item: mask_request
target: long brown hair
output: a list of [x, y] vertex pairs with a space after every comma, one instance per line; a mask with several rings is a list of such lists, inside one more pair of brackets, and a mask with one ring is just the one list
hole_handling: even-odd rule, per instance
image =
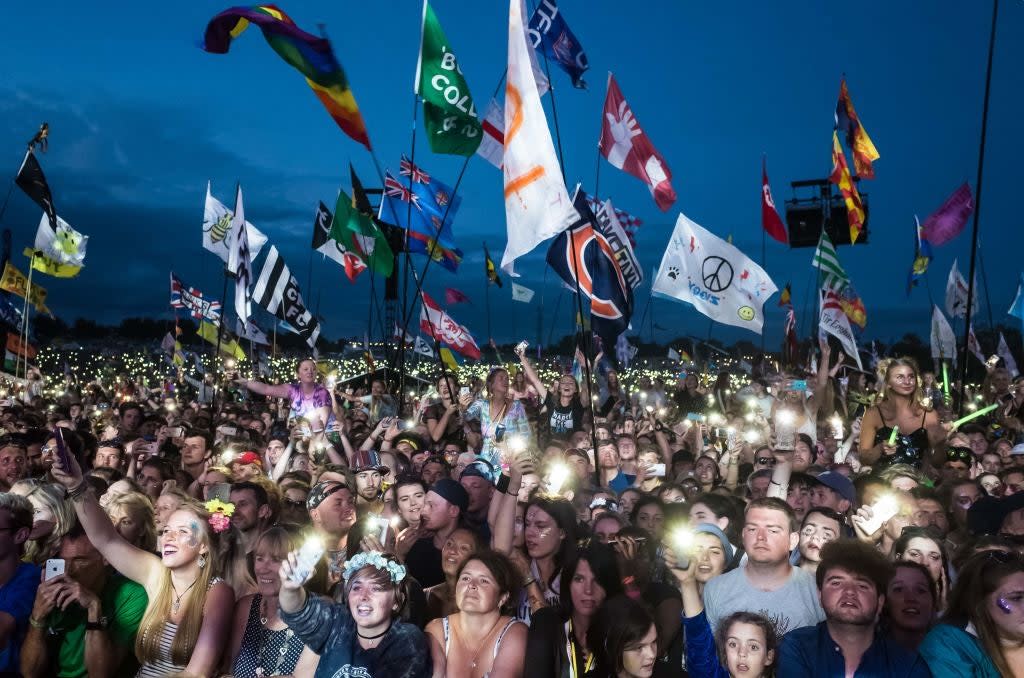
[[[205, 566], [200, 568], [191, 592], [184, 604], [184, 611], [181, 622], [177, 627], [171, 646], [171, 661], [178, 665], [186, 665], [193, 653], [202, 624], [205, 602], [210, 583], [219, 573], [218, 569], [217, 536], [211, 529], [208, 521], [210, 516], [203, 506], [194, 501], [182, 503], [178, 510], [190, 512], [196, 517], [199, 527], [198, 542], [207, 547]], [[161, 642], [165, 628], [170, 621], [172, 601], [174, 597], [170, 568], [164, 567], [156, 597], [150, 599], [138, 629], [135, 645], [135, 653], [141, 663], [152, 663], [159, 659]]]
[[1001, 675], [1013, 675], [1012, 671], [1003, 653], [998, 631], [987, 609], [988, 599], [1008, 577], [1024, 571], [1024, 559], [1012, 552], [996, 550], [978, 553], [966, 561], [950, 594], [948, 606], [943, 621], [961, 628], [972, 622], [983, 649]]

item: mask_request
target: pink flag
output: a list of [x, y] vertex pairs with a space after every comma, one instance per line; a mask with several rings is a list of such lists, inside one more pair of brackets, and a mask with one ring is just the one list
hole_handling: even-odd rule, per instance
[[942, 206], [922, 224], [920, 234], [921, 240], [927, 240], [933, 247], [941, 245], [951, 240], [961, 233], [965, 226], [968, 218], [974, 209], [974, 202], [969, 184], [965, 182], [949, 196]]
[[471, 301], [463, 292], [451, 287], [445, 289], [445, 300], [447, 305], [452, 305], [460, 303], [471, 303]]
[[435, 338], [470, 359], [479, 360], [481, 356], [479, 348], [469, 331], [464, 326], [460, 325], [444, 312], [430, 296], [424, 292], [422, 296], [422, 304], [420, 324], [421, 331], [426, 335]]
[[640, 126], [631, 109], [625, 100], [613, 76], [610, 72], [602, 120], [602, 131], [599, 144], [602, 155], [614, 166], [625, 171], [647, 184], [660, 210], [667, 211], [676, 200], [676, 194], [671, 185], [671, 171]]

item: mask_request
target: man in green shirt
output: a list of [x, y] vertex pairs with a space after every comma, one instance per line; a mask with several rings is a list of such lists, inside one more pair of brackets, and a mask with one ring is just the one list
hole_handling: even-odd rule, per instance
[[21, 670], [26, 678], [53, 676], [76, 678], [132, 675], [137, 668], [133, 650], [136, 632], [148, 603], [144, 588], [111, 570], [78, 524], [63, 538], [57, 555], [65, 561], [65, 573], [39, 585], [29, 621], [30, 627], [21, 651]]

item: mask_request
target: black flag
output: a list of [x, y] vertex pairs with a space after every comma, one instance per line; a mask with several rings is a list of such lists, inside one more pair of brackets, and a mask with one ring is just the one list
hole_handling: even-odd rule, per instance
[[15, 180], [16, 183], [25, 193], [29, 197], [41, 207], [48, 216], [51, 227], [56, 231], [57, 223], [57, 216], [53, 202], [51, 193], [44, 174], [32, 150], [28, 151]]

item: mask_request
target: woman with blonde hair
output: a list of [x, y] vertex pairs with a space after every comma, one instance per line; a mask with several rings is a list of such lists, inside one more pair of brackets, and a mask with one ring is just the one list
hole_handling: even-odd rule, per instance
[[[883, 467], [895, 464], [906, 464], [918, 469], [925, 463], [934, 464], [933, 459], [943, 458], [933, 453], [945, 447], [947, 433], [930, 403], [924, 399], [918, 367], [913, 358], [904, 357], [884, 360], [879, 363], [878, 374], [881, 385], [881, 393], [876, 405], [865, 412], [862, 420], [859, 449], [861, 462], [866, 465]], [[892, 437], [895, 428], [896, 436]]]
[[10, 491], [28, 499], [34, 509], [33, 526], [23, 554], [24, 560], [41, 566], [48, 559], [53, 558], [59, 548], [61, 539], [74, 527], [75, 520], [73, 508], [65, 501], [63, 488], [52, 483], [46, 483], [38, 479], [30, 478], [17, 481], [12, 486]]
[[104, 509], [119, 535], [132, 545], [143, 550], [151, 553], [156, 551], [156, 527], [154, 507], [148, 496], [138, 492], [129, 492], [118, 496], [107, 504]]
[[136, 637], [135, 652], [141, 666], [136, 678], [154, 678], [177, 672], [200, 677], [214, 676], [229, 633], [234, 596], [230, 588], [218, 577], [217, 538], [219, 533], [229, 527], [229, 521], [223, 512], [210, 513], [201, 505], [187, 501], [169, 515], [162, 529], [160, 555], [155, 555], [133, 546], [120, 536], [97, 502], [90, 485], [83, 479], [81, 469], [72, 457], [67, 469], [57, 458], [52, 469], [53, 476], [66, 487], [80, 522], [94, 545], [114, 569], [145, 588], [149, 600]]

